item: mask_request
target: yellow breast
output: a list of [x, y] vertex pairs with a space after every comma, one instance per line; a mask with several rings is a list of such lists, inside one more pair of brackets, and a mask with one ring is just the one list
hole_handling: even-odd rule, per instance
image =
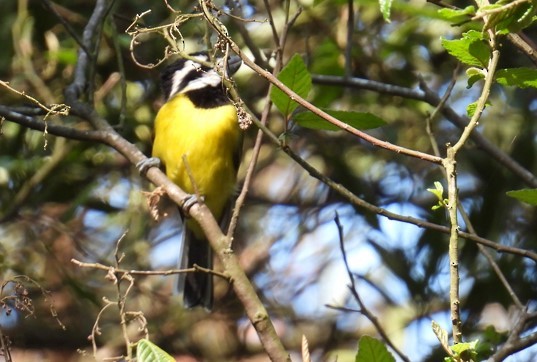
[[234, 190], [237, 170], [234, 160], [239, 151], [241, 136], [237, 121], [237, 115], [235, 107], [229, 104], [219, 107], [207, 109], [196, 108], [185, 94], [178, 94], [169, 101], [165, 103], [158, 113], [155, 122], [155, 138], [153, 148], [153, 157], [159, 157], [166, 168], [166, 175], [182, 189], [189, 193], [196, 192], [185, 169], [184, 156], [192, 173], [193, 179], [201, 195], [205, 196], [205, 202], [216, 218], [220, 218], [223, 209]]

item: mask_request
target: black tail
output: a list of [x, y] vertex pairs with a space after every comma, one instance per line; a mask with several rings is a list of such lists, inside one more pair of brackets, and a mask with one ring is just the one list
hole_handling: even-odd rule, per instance
[[[183, 295], [184, 307], [189, 308], [197, 306], [203, 306], [206, 310], [211, 310], [213, 305], [213, 275], [205, 272], [192, 272], [190, 273], [183, 273], [179, 275], [177, 287], [178, 293]], [[194, 264], [207, 269], [213, 269], [213, 253], [208, 241], [203, 238], [199, 240], [185, 225], [183, 233], [183, 240], [182, 251], [180, 255], [180, 268], [191, 268]]]

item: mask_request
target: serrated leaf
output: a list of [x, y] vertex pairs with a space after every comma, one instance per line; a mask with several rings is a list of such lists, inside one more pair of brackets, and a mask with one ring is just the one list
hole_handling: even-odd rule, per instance
[[[472, 103], [470, 103], [467, 107], [467, 116], [471, 118], [472, 117], [473, 117], [477, 108], [477, 101], [476, 101]], [[488, 106], [491, 106], [491, 103], [487, 102], [486, 101], [485, 108]]]
[[520, 201], [527, 203], [534, 206], [537, 206], [537, 189], [520, 189], [522, 190], [518, 190], [508, 191], [506, 194], [511, 197], [515, 198]]
[[466, 109], [467, 115], [470, 119], [475, 113], [475, 111], [477, 107], [477, 101], [469, 104], [468, 105]]
[[362, 336], [359, 341], [359, 347], [358, 352], [355, 359], [355, 362], [395, 362], [395, 358], [393, 356], [388, 350], [384, 344], [378, 340], [372, 337], [368, 336]]
[[159, 347], [153, 343], [146, 339], [141, 339], [137, 344], [137, 350], [136, 348], [137, 358], [137, 362], [175, 362], [175, 359], [164, 351]]
[[[282, 69], [277, 78], [288, 87], [303, 98], [306, 98], [312, 88], [311, 76], [306, 67], [300, 55], [295, 54], [284, 68]], [[277, 87], [273, 87], [270, 95], [272, 101], [278, 109], [284, 116], [287, 120], [299, 104], [297, 103], [279, 89]]]
[[502, 34], [512, 33], [517, 32], [531, 25], [535, 20], [534, 16], [537, 9], [535, 1], [529, 2], [523, 2], [519, 3], [514, 6], [511, 5], [511, 0], [501, 0], [493, 4], [480, 8], [480, 12], [496, 9], [496, 10], [501, 9], [501, 11], [497, 11], [489, 15], [485, 24], [484, 30], [495, 28], [496, 31]]
[[[362, 130], [376, 128], [387, 124], [386, 122], [380, 118], [368, 112], [358, 112], [323, 109], [321, 109], [325, 112], [344, 123], [354, 128]], [[295, 116], [294, 121], [299, 125], [306, 128], [319, 130], [338, 131], [342, 129], [327, 121], [315, 114], [310, 112], [300, 112]]]
[[391, 9], [393, 0], [379, 0], [379, 4], [381, 13], [382, 13], [383, 17], [386, 22], [390, 23], [391, 19], [390, 21]]
[[500, 84], [508, 86], [515, 86], [520, 88], [524, 88], [529, 87], [537, 88], [537, 69], [527, 68], [512, 68], [508, 69], [502, 69], [497, 71], [495, 75], [495, 80]]
[[459, 23], [468, 20], [470, 16], [475, 14], [475, 6], [468, 6], [463, 9], [457, 9], [443, 8], [438, 11], [438, 15], [445, 20], [455, 23]]
[[483, 39], [482, 35], [478, 32], [473, 30], [466, 33], [464, 33], [461, 39], [452, 40], [442, 39], [441, 43], [448, 53], [456, 58], [463, 63], [473, 66], [480, 67], [487, 67], [490, 54], [490, 49]]

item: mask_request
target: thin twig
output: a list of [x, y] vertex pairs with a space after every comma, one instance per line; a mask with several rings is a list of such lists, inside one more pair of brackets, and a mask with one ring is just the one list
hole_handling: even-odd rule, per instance
[[487, 67], [487, 71], [483, 88], [480, 96], [477, 102], [476, 109], [470, 121], [463, 131], [458, 141], [452, 146], [448, 145], [447, 150], [447, 155], [443, 163], [447, 177], [448, 189], [448, 202], [447, 206], [450, 222], [449, 258], [450, 262], [450, 303], [451, 319], [453, 330], [453, 339], [454, 343], [458, 343], [462, 342], [462, 322], [460, 314], [459, 283], [459, 268], [458, 245], [459, 240], [458, 207], [458, 188], [456, 163], [458, 151], [463, 147], [476, 127], [487, 102], [490, 92], [499, 58], [499, 52], [496, 48], [495, 43], [495, 37], [493, 32], [489, 30], [490, 44], [492, 50], [492, 54]]
[[[220, 230], [217, 225], [209, 229], [203, 228], [213, 248], [217, 253], [225, 269], [233, 280], [233, 288], [237, 296], [244, 306], [246, 313], [258, 335], [262, 344], [270, 359], [276, 361], [291, 361], [290, 357], [276, 331], [267, 311], [249, 280], [239, 265], [237, 257], [232, 253], [229, 247], [229, 239], [221, 234]], [[205, 17], [212, 27], [216, 29], [221, 39], [226, 41], [230, 45], [230, 39], [224, 25], [217, 19], [213, 15], [210, 9], [215, 5], [208, 0], [200, 0], [199, 3]], [[231, 89], [232, 97], [235, 91], [232, 87], [227, 87]], [[212, 224], [214, 221], [214, 217], [213, 220], [207, 220]]]
[[[301, 105], [308, 110], [338, 127], [343, 130], [360, 138], [370, 143], [375, 146], [386, 149], [398, 154], [402, 154], [406, 155], [436, 164], [442, 164], [442, 159], [426, 153], [410, 149], [395, 145], [386, 141], [382, 141], [377, 138], [359, 130], [335, 118], [312, 104], [301, 97], [289, 88], [268, 71], [261, 68], [245, 55], [237, 44], [228, 38], [230, 46], [235, 53], [239, 55], [245, 64], [280, 89], [293, 100]], [[225, 37], [225, 34], [220, 26], [207, 10], [203, 14], [211, 21], [214, 28], [219, 31], [221, 36]]]
[[102, 298], [105, 303], [105, 304], [101, 309], [97, 315], [95, 319], [94, 325], [93, 325], [91, 334], [89, 338], [91, 340], [94, 358], [97, 360], [97, 354], [98, 350], [97, 343], [97, 337], [101, 335], [101, 330], [99, 325], [100, 319], [101, 321], [102, 316], [107, 309], [117, 304], [117, 302], [113, 302], [108, 300], [107, 298]]
[[[355, 77], [348, 79], [341, 76], [323, 75], [313, 74], [312, 81], [317, 84], [330, 85], [335, 85], [360, 89], [364, 89], [385, 94], [403, 97], [409, 99], [413, 99], [425, 102], [435, 107], [441, 102], [441, 98], [427, 86], [426, 82], [420, 81], [420, 89], [413, 89]], [[500, 164], [505, 167], [518, 177], [526, 184], [531, 187], [537, 188], [537, 177], [522, 166], [515, 160], [489, 141], [489, 140], [479, 132], [475, 132], [471, 134], [472, 141], [482, 150]], [[468, 118], [460, 115], [452, 108], [446, 105], [442, 110], [443, 115], [451, 122], [462, 130], [469, 122]]]
[[140, 270], [118, 268], [106, 265], [99, 263], [90, 263], [82, 262], [76, 259], [71, 259], [71, 262], [79, 267], [96, 269], [105, 271], [108, 273], [127, 274], [143, 276], [165, 276], [186, 273], [190, 273], [200, 271], [208, 272], [216, 276], [220, 277], [224, 279], [230, 279], [227, 275], [223, 274], [211, 269], [207, 269], [196, 266], [191, 267], [193, 268], [177, 269], [171, 269], [158, 271]]
[[[273, 143], [281, 147], [281, 149], [312, 176], [325, 184], [354, 205], [389, 219], [411, 224], [427, 229], [444, 233], [449, 233], [448, 227], [420, 219], [401, 215], [369, 203], [353, 194], [350, 190], [326, 176], [294, 152], [288, 147], [283, 147], [280, 139], [251, 113], [253, 121], [269, 139]], [[119, 135], [111, 128], [104, 130], [81, 130], [70, 127], [55, 125], [49, 125], [50, 134], [75, 140], [97, 142], [107, 145], [119, 152], [134, 165], [147, 158], [144, 154], [133, 145]], [[537, 263], [537, 253], [527, 250], [501, 244], [482, 237], [459, 231], [459, 236], [483, 245], [502, 253], [507, 253], [522, 256]], [[171, 199], [180, 203], [188, 194], [181, 190], [167, 178], [163, 172], [155, 168], [151, 168], [146, 175], [156, 186], [161, 185]], [[11, 121], [22, 125], [28, 128], [42, 131], [45, 126], [41, 120], [13, 111], [10, 107], [0, 106], [0, 115]], [[82, 117], [96, 117], [92, 111], [90, 114], [81, 114]], [[104, 119], [97, 123], [105, 123]], [[197, 207], [192, 207], [193, 212]]]
[[348, 0], [347, 5], [347, 10], [348, 14], [347, 21], [347, 32], [345, 48], [345, 78], [350, 78], [352, 75], [352, 50], [353, 44], [352, 40], [353, 38], [355, 25], [354, 16], [354, 0]]
[[[426, 130], [428, 135], [435, 155], [440, 156], [440, 152], [438, 144], [435, 139], [432, 129], [431, 122], [436, 116], [442, 112], [442, 109], [445, 105], [456, 83], [456, 77], [460, 67], [460, 63], [459, 62], [454, 72], [450, 83], [438, 106], [434, 110], [432, 114], [426, 119]], [[485, 257], [500, 280], [505, 289], [507, 290], [513, 301], [519, 310], [525, 309], [524, 307], [505, 276], [488, 250], [483, 245], [478, 243], [477, 246], [479, 250]], [[457, 202], [458, 210], [470, 234], [477, 235], [469, 217], [459, 199]], [[442, 169], [446, 178], [447, 176], [444, 169]]]
[[381, 337], [389, 347], [393, 349], [398, 356], [404, 361], [410, 362], [410, 359], [397, 348], [391, 340], [377, 318], [364, 304], [357, 290], [355, 279], [349, 265], [344, 243], [344, 238], [343, 227], [341, 224], [338, 213], [336, 211], [334, 219], [337, 227], [338, 233], [339, 244], [346, 270], [351, 283], [348, 287], [351, 293], [358, 304], [360, 309], [359, 312], [367, 318], [374, 326]]
[[535, 44], [532, 39], [528, 37], [522, 33], [517, 34], [515, 33], [508, 33], [507, 36], [508, 40], [520, 50], [527, 55], [530, 60], [537, 66], [537, 52]]
[[265, 10], [267, 13], [271, 30], [272, 31], [273, 41], [276, 45], [280, 43], [278, 32], [276, 28], [276, 27], [272, 13], [272, 8], [268, 0], [263, 0], [263, 3], [265, 7]]
[[[230, 225], [226, 236], [231, 240], [231, 236], [233, 235], [241, 208], [245, 201], [249, 186], [253, 177], [259, 154], [262, 144], [263, 133], [260, 129], [257, 134], [255, 143], [252, 152], [252, 157], [248, 167], [243, 186], [241, 192], [237, 198], [231, 219]], [[299, 9], [295, 14], [284, 26], [278, 47], [282, 50], [284, 49], [287, 36], [292, 26], [300, 14], [302, 9]], [[269, 84], [265, 98], [265, 106], [262, 112], [260, 122], [266, 126], [272, 105], [270, 97], [273, 85]], [[276, 63], [271, 73], [276, 76], [283, 66], [283, 56], [282, 52], [278, 52], [276, 59]]]
[[58, 12], [56, 8], [59, 5], [53, 3], [49, 0], [41, 0], [42, 4], [57, 18], [64, 27], [69, 34], [81, 49], [83, 49], [88, 56], [92, 56], [89, 51], [76, 32], [72, 27], [69, 22], [67, 22], [63, 16]]
[[65, 116], [69, 115], [70, 106], [63, 104], [51, 104], [47, 106], [35, 98], [27, 94], [26, 92], [17, 90], [9, 85], [9, 82], [7, 82], [0, 80], [0, 85], [17, 94], [25, 98], [33, 103], [42, 109], [47, 112], [46, 117], [52, 115]]

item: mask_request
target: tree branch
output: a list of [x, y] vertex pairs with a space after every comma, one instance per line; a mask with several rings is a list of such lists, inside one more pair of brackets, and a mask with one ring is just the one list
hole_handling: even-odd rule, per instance
[[410, 362], [409, 358], [399, 350], [391, 340], [377, 318], [364, 304], [357, 290], [354, 276], [350, 269], [345, 249], [343, 232], [343, 228], [339, 219], [339, 216], [336, 212], [335, 221], [338, 231], [339, 246], [342, 254], [346, 270], [351, 283], [348, 287], [351, 293], [358, 304], [360, 309], [359, 312], [363, 315], [372, 323], [379, 334], [389, 347], [393, 349], [396, 353], [403, 361]]
[[[404, 98], [422, 101], [437, 107], [443, 100], [422, 81], [420, 81], [420, 89], [414, 89], [383, 83], [356, 77], [348, 79], [340, 76], [322, 75], [312, 75], [312, 81], [317, 84], [330, 85], [336, 85], [360, 89], [364, 89], [384, 94], [399, 96]], [[470, 137], [477, 146], [499, 163], [504, 166], [523, 181], [526, 185], [537, 188], [537, 177], [493, 144], [480, 133], [474, 132]], [[449, 105], [442, 107], [442, 114], [451, 122], [462, 130], [468, 124], [469, 120], [467, 117], [458, 115]]]

